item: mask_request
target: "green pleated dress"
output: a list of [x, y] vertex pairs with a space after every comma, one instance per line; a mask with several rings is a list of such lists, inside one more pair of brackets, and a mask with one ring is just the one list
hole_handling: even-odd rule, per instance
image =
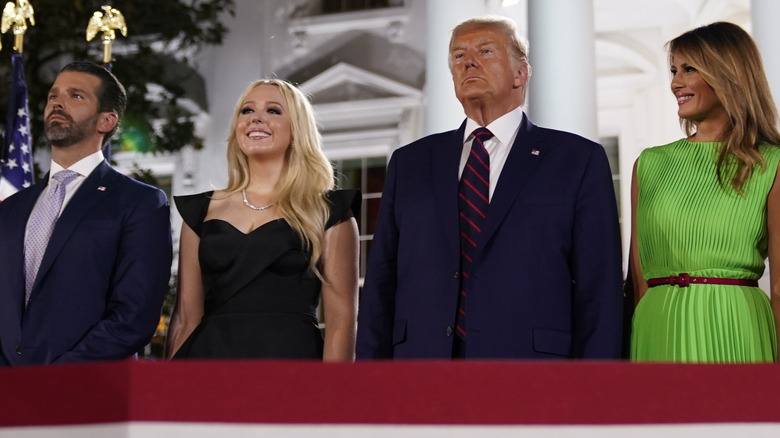
[[[671, 144], [645, 149], [640, 156], [637, 167], [638, 200], [636, 226], [642, 276], [647, 279], [687, 273], [691, 276], [758, 280], [763, 275], [767, 253], [767, 196], [773, 184], [780, 159], [780, 148], [766, 145], [759, 148], [768, 165], [764, 173], [758, 167], [744, 187], [742, 197], [730, 188], [728, 175], [724, 178], [728, 187], [725, 191], [716, 179], [716, 158], [720, 143], [710, 142], [693, 143], [683, 139]], [[755, 362], [774, 361], [777, 356], [775, 323], [768, 295], [758, 287], [692, 284], [687, 287], [664, 285], [649, 288], [635, 310], [631, 343], [631, 359], [638, 361], [707, 362]]]

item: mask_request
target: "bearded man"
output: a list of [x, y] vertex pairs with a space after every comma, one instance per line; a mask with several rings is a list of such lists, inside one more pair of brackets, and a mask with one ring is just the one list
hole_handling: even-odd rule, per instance
[[115, 76], [101, 66], [87, 62], [75, 62], [62, 67], [48, 94], [45, 110], [45, 136], [51, 147], [51, 170], [42, 180], [10, 197], [0, 205], [0, 366], [65, 363], [120, 359], [132, 356], [149, 341], [158, 323], [162, 303], [168, 287], [172, 254], [168, 200], [162, 191], [129, 178], [112, 169], [103, 156], [102, 149], [116, 129], [126, 106], [126, 91]]

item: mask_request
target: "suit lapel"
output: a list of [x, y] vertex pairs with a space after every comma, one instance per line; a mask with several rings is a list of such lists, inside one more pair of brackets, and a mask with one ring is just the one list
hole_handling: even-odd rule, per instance
[[459, 255], [460, 251], [458, 200], [459, 180], [458, 174], [465, 126], [465, 120], [458, 130], [449, 132], [444, 136], [443, 141], [431, 148], [433, 168], [434, 196], [438, 218], [435, 223], [443, 229], [446, 240], [450, 248], [449, 254]]
[[537, 128], [524, 114], [518, 133], [502, 170], [492, 197], [485, 223], [485, 228], [481, 234], [478, 248], [484, 248], [486, 242], [490, 240], [522, 191], [525, 184], [537, 165], [544, 159], [546, 146], [536, 139]]
[[112, 184], [116, 179], [118, 175], [104, 160], [90, 173], [66, 206], [56, 223], [40, 266], [33, 289], [34, 294], [41, 280], [51, 267], [74, 230], [94, 206], [112, 194]]

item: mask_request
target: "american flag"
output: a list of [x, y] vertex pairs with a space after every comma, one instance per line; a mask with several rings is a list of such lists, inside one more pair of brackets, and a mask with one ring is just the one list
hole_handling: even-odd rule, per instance
[[33, 183], [32, 144], [31, 139], [27, 89], [24, 72], [24, 66], [21, 54], [15, 52], [12, 56], [12, 81], [10, 93], [5, 135], [0, 153], [0, 201], [20, 190], [29, 186]]

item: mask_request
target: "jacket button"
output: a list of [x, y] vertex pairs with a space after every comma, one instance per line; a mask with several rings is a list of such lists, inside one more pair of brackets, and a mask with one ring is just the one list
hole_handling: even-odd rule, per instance
[[460, 278], [459, 277], [459, 273], [457, 270], [454, 274], [453, 278], [456, 279]]
[[21, 355], [22, 353], [21, 347], [17, 345], [15, 350], [16, 354]]
[[453, 333], [453, 328], [450, 326], [448, 326], [445, 331], [446, 336], [451, 337]]

